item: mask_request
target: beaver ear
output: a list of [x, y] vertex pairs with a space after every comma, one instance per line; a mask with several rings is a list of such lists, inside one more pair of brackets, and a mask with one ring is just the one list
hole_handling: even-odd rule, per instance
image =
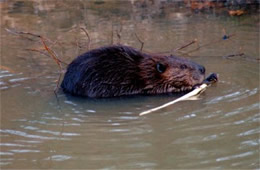
[[157, 63], [156, 66], [156, 70], [160, 73], [161, 73], [165, 72], [166, 68], [166, 66], [160, 63]]

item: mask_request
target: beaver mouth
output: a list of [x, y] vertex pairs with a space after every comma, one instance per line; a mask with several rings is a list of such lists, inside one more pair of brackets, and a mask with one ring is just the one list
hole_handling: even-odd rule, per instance
[[197, 83], [194, 85], [190, 85], [186, 86], [178, 87], [171, 86], [168, 90], [168, 92], [176, 93], [181, 92], [188, 92], [196, 88], [202, 84], [203, 84], [203, 82], [204, 78], [201, 82]]
[[190, 79], [187, 81], [183, 81], [181, 84], [179, 81], [177, 85], [175, 82], [172, 84], [171, 84], [168, 90], [168, 92], [176, 93], [181, 92], [189, 92], [191, 91], [202, 84], [203, 84], [203, 82], [205, 78], [204, 74], [199, 76], [194, 76]]
[[173, 87], [168, 89], [168, 92], [174, 93], [183, 92], [187, 92], [191, 91], [194, 87], [195, 86], [184, 86], [180, 88]]

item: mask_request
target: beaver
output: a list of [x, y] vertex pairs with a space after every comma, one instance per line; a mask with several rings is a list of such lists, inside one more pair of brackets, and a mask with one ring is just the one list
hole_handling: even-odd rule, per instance
[[190, 91], [195, 86], [202, 83], [205, 77], [205, 67], [187, 59], [171, 55], [166, 56], [164, 55], [145, 53], [131, 47], [122, 45], [112, 45], [91, 50], [79, 56], [68, 65], [61, 87], [63, 91], [77, 96], [96, 97], [94, 98], [105, 97], [112, 97], [139, 94], [155, 94], [170, 93]]

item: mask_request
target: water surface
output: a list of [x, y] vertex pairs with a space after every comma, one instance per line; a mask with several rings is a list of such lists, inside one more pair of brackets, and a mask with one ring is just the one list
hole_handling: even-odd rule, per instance
[[[212, 11], [208, 13], [195, 13], [184, 7], [178, 7], [158, 2], [154, 4], [142, 5], [125, 1], [86, 2], [80, 1], [12, 1], [10, 2], [0, 2], [1, 12], [1, 59], [0, 82], [1, 104], [1, 126], [0, 133], [1, 137], [0, 166], [4, 169], [25, 169], [66, 168], [73, 169], [88, 168], [124, 169], [149, 168], [157, 169], [176, 168], [233, 168], [254, 169], [259, 167], [259, 59], [259, 14], [249, 14], [238, 17], [232, 17], [225, 14]], [[104, 99], [90, 99], [68, 96], [59, 90], [57, 97], [53, 94], [59, 74], [59, 70], [52, 59], [27, 49], [41, 49], [42, 45], [35, 37], [24, 38], [8, 33], [5, 28], [20, 30], [42, 35], [54, 41], [59, 40], [53, 45], [49, 44], [57, 53], [62, 60], [68, 63], [79, 54], [87, 50], [87, 37], [80, 27], [86, 28], [91, 38], [91, 49], [113, 43], [119, 43], [139, 48], [142, 46], [135, 36], [135, 32], [144, 42], [144, 51], [157, 53], [171, 51], [197, 38], [200, 45], [211, 44], [196, 50], [197, 43], [175, 54], [195, 60], [205, 66], [208, 74], [213, 71], [219, 74], [219, 82], [209, 88], [201, 95], [201, 99], [196, 101], [184, 101], [143, 117], [137, 116], [140, 112], [160, 105], [175, 99], [175, 95], [143, 96], [138, 96]], [[225, 33], [235, 35], [228, 40], [220, 40]], [[246, 55], [229, 58], [222, 57], [243, 52]], [[117, 33], [122, 36], [119, 40]]]

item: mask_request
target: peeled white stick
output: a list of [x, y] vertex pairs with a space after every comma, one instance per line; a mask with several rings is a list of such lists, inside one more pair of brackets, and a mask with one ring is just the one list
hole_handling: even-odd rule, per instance
[[167, 103], [155, 108], [145, 111], [140, 113], [139, 116], [144, 116], [142, 115], [148, 114], [150, 113], [166, 107], [170, 105], [174, 104], [180, 101], [187, 100], [189, 98], [197, 95], [204, 91], [208, 85], [205, 83], [203, 83], [203, 84], [196, 88], [192, 91], [175, 100]]

